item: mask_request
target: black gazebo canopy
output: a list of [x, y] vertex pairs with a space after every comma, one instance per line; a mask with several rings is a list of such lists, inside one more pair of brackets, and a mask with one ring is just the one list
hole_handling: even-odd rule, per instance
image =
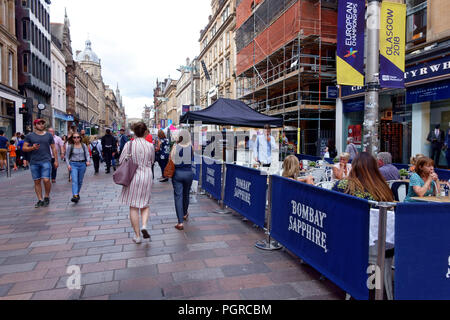
[[225, 125], [245, 127], [262, 128], [268, 123], [271, 127], [283, 127], [283, 119], [281, 118], [268, 116], [255, 111], [242, 101], [238, 100], [220, 98], [210, 106], [200, 111], [196, 111], [188, 112], [180, 118], [180, 123], [188, 123], [192, 124], [197, 121], [203, 122], [201, 124], [221, 125], [225, 126]]

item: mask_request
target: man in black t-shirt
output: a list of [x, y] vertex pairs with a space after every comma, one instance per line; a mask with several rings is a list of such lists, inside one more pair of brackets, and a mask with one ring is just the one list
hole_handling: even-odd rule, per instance
[[[44, 131], [45, 127], [45, 120], [39, 119], [34, 120], [35, 132], [28, 134], [25, 138], [25, 140], [22, 151], [30, 153], [30, 166], [31, 172], [35, 185], [35, 190], [38, 200], [35, 206], [37, 208], [50, 205], [50, 198], [51, 185], [50, 178], [52, 166], [52, 157], [50, 151], [50, 147], [54, 155], [57, 154], [53, 137], [51, 134]], [[42, 199], [42, 190], [41, 179], [44, 183], [45, 193], [44, 199]], [[54, 168], [58, 168], [58, 160], [56, 156], [54, 164]]]

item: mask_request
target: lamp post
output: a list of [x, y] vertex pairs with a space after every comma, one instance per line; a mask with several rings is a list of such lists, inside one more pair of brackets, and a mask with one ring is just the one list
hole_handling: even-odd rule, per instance
[[367, 13], [367, 40], [368, 44], [366, 68], [366, 87], [364, 119], [364, 133], [362, 141], [362, 151], [366, 151], [374, 155], [378, 154], [379, 148], [379, 139], [378, 130], [379, 122], [378, 118], [379, 104], [379, 55], [380, 9], [382, 0], [368, 0]]

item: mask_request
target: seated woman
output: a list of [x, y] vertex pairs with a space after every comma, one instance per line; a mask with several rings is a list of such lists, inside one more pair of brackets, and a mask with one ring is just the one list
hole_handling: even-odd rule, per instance
[[300, 178], [299, 175], [300, 169], [300, 165], [299, 161], [297, 157], [293, 155], [289, 155], [289, 156], [285, 158], [283, 165], [283, 172], [282, 176], [288, 178], [309, 184], [314, 185], [314, 180], [312, 176], [308, 176], [304, 178]]
[[366, 152], [361, 152], [353, 159], [352, 168], [348, 177], [336, 182], [332, 190], [348, 194], [368, 200], [391, 202], [395, 200], [392, 192], [378, 169], [378, 165], [376, 160], [373, 156]]
[[340, 180], [346, 178], [349, 174], [352, 168], [352, 164], [349, 164], [348, 162], [350, 158], [350, 154], [345, 152], [340, 155], [339, 159], [340, 159], [339, 163], [336, 163], [332, 168], [333, 173], [332, 176], [333, 180]]
[[415, 172], [411, 176], [407, 195], [404, 202], [417, 202], [411, 197], [424, 197], [436, 195], [440, 193], [438, 175], [434, 171], [434, 161], [427, 157], [420, 157], [415, 164]]

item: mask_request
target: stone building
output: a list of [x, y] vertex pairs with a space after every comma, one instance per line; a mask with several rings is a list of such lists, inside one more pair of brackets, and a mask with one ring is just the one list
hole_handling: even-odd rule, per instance
[[[18, 52], [18, 47], [19, 43], [16, 37], [15, 12], [15, 4], [13, 0], [3, 1], [0, 7], [0, 130], [4, 131], [6, 136], [10, 138], [16, 131], [23, 132], [23, 116], [19, 113], [22, 107], [23, 99], [18, 90], [18, 68], [17, 64]], [[25, 54], [25, 58], [28, 59], [28, 54]]]
[[198, 59], [200, 66], [200, 105], [204, 107], [208, 106], [219, 98], [230, 98], [234, 99], [236, 97], [235, 82], [235, 69], [234, 71], [236, 53], [234, 37], [235, 20], [236, 14], [235, 15], [236, 0], [211, 0], [212, 14], [206, 27], [200, 33], [200, 52]]
[[76, 113], [75, 94], [75, 66], [71, 44], [70, 27], [70, 22], [66, 12], [65, 11], [64, 23], [51, 23], [51, 34], [53, 42], [57, 44], [64, 56], [66, 65], [66, 119], [68, 128], [73, 125], [78, 126], [79, 118]]
[[52, 117], [52, 122], [51, 124], [55, 130], [57, 132], [61, 135], [67, 134], [67, 125], [66, 102], [66, 64], [64, 55], [59, 48], [61, 44], [55, 44], [54, 40], [59, 41], [56, 39], [52, 39], [51, 46], [51, 63], [52, 67], [51, 71], [52, 77], [52, 88], [51, 103], [53, 112]]
[[177, 102], [176, 104], [177, 108], [176, 123], [179, 124], [179, 119], [181, 115], [188, 111], [193, 111], [200, 103], [200, 79], [198, 59], [195, 59], [191, 62], [189, 58], [187, 58], [185, 66], [181, 66], [179, 70], [181, 72], [181, 76], [177, 82], [176, 95]]
[[[19, 42], [17, 58], [18, 64], [17, 68], [18, 72], [18, 86], [21, 94], [28, 99], [27, 107], [27, 113], [24, 119], [24, 127], [23, 131], [28, 132], [32, 130], [32, 121], [39, 116], [51, 124], [52, 120], [52, 114], [50, 96], [51, 98], [51, 47], [50, 24], [50, 18], [49, 14], [50, 0], [43, 0], [33, 1], [25, 0], [23, 1], [17, 1], [15, 11], [16, 15], [17, 27], [16, 34]], [[9, 24], [14, 24], [11, 1], [6, 1], [8, 4], [8, 14], [4, 15], [9, 19]], [[45, 109], [38, 111], [38, 105]]]

